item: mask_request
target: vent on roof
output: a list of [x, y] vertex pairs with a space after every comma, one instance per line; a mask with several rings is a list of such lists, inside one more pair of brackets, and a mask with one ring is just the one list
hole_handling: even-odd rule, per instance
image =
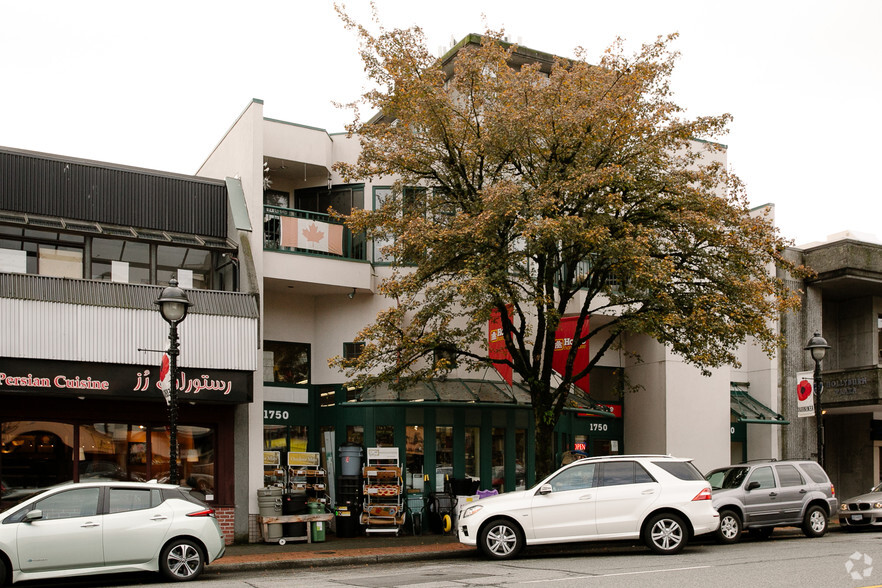
[[201, 240], [196, 237], [183, 235], [179, 234], [171, 234], [169, 235], [173, 243], [184, 244], [201, 245], [205, 244]]
[[94, 233], [100, 233], [101, 231], [95, 223], [87, 223], [73, 222], [65, 221], [64, 223], [66, 228], [69, 230]]
[[47, 218], [37, 217], [30, 217], [27, 224], [34, 225], [43, 227], [58, 228], [64, 228], [63, 223], [58, 219]]
[[134, 231], [134, 230], [130, 228], [114, 227], [103, 225], [102, 228], [102, 232], [106, 234], [118, 236], [135, 237], [137, 236]]
[[163, 232], [159, 231], [154, 231], [142, 229], [136, 229], [138, 236], [148, 239], [166, 241], [170, 240], [169, 236]]
[[215, 248], [234, 248], [228, 240], [209, 237], [201, 237], [205, 244], [207, 246]]
[[27, 222], [27, 217], [22, 214], [16, 214], [8, 212], [0, 213], [0, 221], [14, 222], [19, 223], [23, 223]]

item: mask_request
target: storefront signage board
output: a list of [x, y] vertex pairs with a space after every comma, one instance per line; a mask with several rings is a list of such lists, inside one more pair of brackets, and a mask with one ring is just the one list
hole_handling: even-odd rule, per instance
[[[71, 396], [88, 398], [105, 397], [116, 399], [163, 400], [163, 395], [159, 383], [159, 366], [139, 366], [114, 364], [5, 358], [0, 358], [0, 393], [12, 393]], [[200, 401], [230, 403], [247, 403], [252, 401], [252, 372], [243, 371], [204, 369], [183, 367], [178, 369], [176, 381], [179, 401], [184, 402]]]

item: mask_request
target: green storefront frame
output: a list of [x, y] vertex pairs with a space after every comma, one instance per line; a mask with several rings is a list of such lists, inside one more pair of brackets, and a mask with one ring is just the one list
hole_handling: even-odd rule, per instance
[[[536, 484], [535, 467], [535, 427], [531, 406], [511, 403], [411, 402], [394, 401], [384, 402], [346, 402], [344, 386], [311, 386], [308, 404], [264, 403], [264, 424], [307, 426], [308, 451], [319, 451], [322, 446], [322, 431], [333, 430], [336, 471], [340, 472], [339, 447], [346, 442], [347, 427], [362, 427], [364, 447], [377, 446], [377, 426], [392, 426], [392, 444], [399, 449], [403, 465], [407, 449], [406, 427], [412, 426], [424, 427], [423, 470], [428, 476], [425, 485], [427, 493], [441, 487], [441, 472], [437, 472], [435, 436], [436, 427], [453, 427], [452, 478], [466, 477], [466, 428], [479, 428], [479, 473], [481, 489], [489, 489], [499, 474], [493, 467], [493, 432], [502, 433], [504, 450], [503, 483], [506, 490], [516, 489], [517, 465], [515, 458], [518, 434], [525, 434], [523, 472], [526, 488]], [[563, 452], [570, 448], [573, 439], [580, 435], [587, 435], [592, 439], [607, 439], [616, 443], [620, 454], [623, 449], [622, 418], [586, 414], [584, 409], [565, 409], [555, 431], [555, 458], [558, 465]], [[333, 388], [339, 402], [321, 407], [320, 395]]]

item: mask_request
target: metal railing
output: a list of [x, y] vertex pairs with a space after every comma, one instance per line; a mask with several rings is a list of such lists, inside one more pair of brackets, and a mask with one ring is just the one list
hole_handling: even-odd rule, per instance
[[[339, 220], [327, 214], [272, 206], [264, 206], [263, 232], [264, 250], [298, 253], [356, 260], [367, 260], [366, 238], [364, 233], [355, 234]], [[285, 217], [314, 222], [308, 223], [306, 229], [301, 229], [299, 222], [296, 235], [283, 235], [283, 225], [294, 226], [284, 222]], [[304, 230], [319, 234], [323, 233], [330, 244], [323, 247], [309, 246], [318, 241], [307, 241], [302, 235]], [[331, 243], [331, 236], [323, 225], [341, 226], [342, 233], [339, 237], [340, 243]]]

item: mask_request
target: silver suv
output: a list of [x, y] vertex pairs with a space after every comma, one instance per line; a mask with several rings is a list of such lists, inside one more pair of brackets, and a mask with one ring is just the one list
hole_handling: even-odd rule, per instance
[[716, 532], [717, 540], [722, 543], [739, 542], [743, 528], [760, 537], [768, 537], [776, 526], [800, 526], [807, 537], [820, 537], [827, 532], [828, 517], [838, 509], [838, 503], [833, 486], [824, 470], [814, 461], [793, 460], [783, 461], [752, 462], [716, 469], [705, 476], [712, 486], [713, 504], [720, 514], [720, 527]]

